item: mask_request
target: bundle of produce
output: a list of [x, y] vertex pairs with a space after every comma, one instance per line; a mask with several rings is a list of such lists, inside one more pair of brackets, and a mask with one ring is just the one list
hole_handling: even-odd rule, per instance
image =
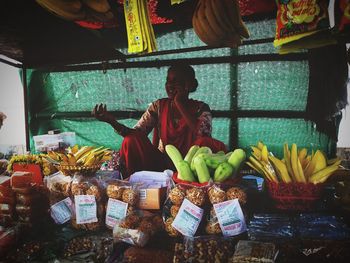
[[56, 166], [63, 174], [73, 176], [77, 172], [83, 175], [91, 175], [95, 173], [100, 167], [103, 162], [110, 160], [111, 156], [111, 152], [109, 149], [102, 146], [98, 147], [88, 146], [83, 146], [79, 148], [78, 144], [72, 147], [68, 147], [65, 152], [59, 152], [51, 151], [44, 155], [45, 159]]
[[242, 165], [246, 158], [245, 152], [241, 149], [237, 149], [231, 152], [225, 154], [224, 152], [212, 153], [212, 151], [209, 147], [203, 146], [193, 145], [189, 150], [185, 157], [183, 158], [180, 152], [175, 146], [168, 144], [165, 148], [166, 152], [174, 164], [177, 171], [177, 178], [188, 183], [198, 182], [201, 184], [205, 184], [211, 180], [215, 182], [220, 183], [233, 178], [238, 175], [238, 173]]
[[249, 158], [247, 164], [261, 174], [265, 178], [270, 195], [277, 202], [276, 206], [279, 208], [294, 209], [301, 210], [310, 208], [314, 201], [319, 199], [324, 183], [328, 178], [338, 170], [341, 160], [337, 158], [328, 161], [323, 151], [318, 150], [309, 154], [307, 148], [298, 149], [296, 144], [293, 143], [290, 151], [287, 143], [284, 144], [284, 158], [281, 160], [268, 151], [267, 146], [260, 142], [256, 146], [252, 146], [252, 154]]
[[194, 30], [201, 41], [210, 46], [236, 47], [241, 44], [243, 38], [249, 38], [249, 32], [244, 23], [241, 17], [239, 5], [237, 0], [224, 0], [220, 1], [210, 0], [199, 0], [193, 15], [192, 22]]

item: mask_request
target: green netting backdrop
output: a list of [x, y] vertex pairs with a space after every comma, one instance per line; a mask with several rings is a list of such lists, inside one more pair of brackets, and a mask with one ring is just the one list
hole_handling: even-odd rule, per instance
[[[37, 71], [28, 72], [28, 80], [30, 116], [30, 136], [46, 133], [48, 129], [58, 128], [64, 131], [76, 131], [78, 145], [103, 145], [117, 150], [120, 146], [122, 138], [116, 134], [110, 126], [90, 118], [55, 119], [53, 115], [51, 120], [39, 119], [35, 117], [37, 113], [46, 113], [84, 111], [90, 112], [96, 103], [107, 103], [109, 110], [117, 111], [132, 110], [143, 111], [153, 101], [166, 95], [164, 87], [166, 78], [167, 67], [154, 68], [118, 69], [105, 72], [99, 71], [66, 72], [62, 73], [44, 73]], [[257, 62], [241, 63], [237, 65], [223, 64], [195, 65], [196, 76], [199, 82], [199, 88], [190, 97], [208, 102], [212, 110], [283, 110], [304, 111], [306, 106], [308, 89], [308, 63], [304, 61], [296, 62], [277, 61], [275, 62]], [[221, 140], [231, 148], [234, 143], [230, 141], [231, 129], [238, 129], [238, 146], [246, 149], [259, 140], [263, 141], [269, 146], [270, 150], [280, 156], [283, 142], [296, 143], [301, 147], [320, 148], [330, 155], [330, 142], [327, 137], [317, 132], [311, 124], [299, 119], [240, 118], [236, 120], [229, 118], [214, 118], [213, 123], [213, 137]], [[236, 50], [226, 48], [175, 54], [163, 55], [158, 59], [170, 59], [204, 57], [214, 57], [240, 54], [277, 53], [272, 43], [254, 45], [245, 45]], [[204, 45], [191, 29], [156, 36], [159, 50], [187, 48]], [[275, 33], [275, 20], [270, 20], [251, 22], [247, 24], [251, 34], [251, 39], [257, 39], [273, 37]], [[126, 119], [120, 121], [129, 126], [133, 126], [137, 120], [133, 119]], [[150, 60], [149, 57], [131, 59], [131, 61], [139, 61]], [[34, 151], [33, 142], [30, 149]], [[126, 49], [121, 51], [127, 53]]]

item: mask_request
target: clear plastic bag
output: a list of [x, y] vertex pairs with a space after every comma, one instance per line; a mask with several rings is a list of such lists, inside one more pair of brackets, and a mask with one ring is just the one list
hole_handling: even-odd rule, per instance
[[163, 224], [162, 217], [158, 214], [151, 213], [147, 211], [142, 210], [138, 210], [133, 213], [127, 216], [122, 220], [115, 225], [113, 229], [113, 236], [115, 241], [120, 241], [128, 243], [137, 246], [141, 247], [145, 246], [151, 237], [157, 232], [163, 229]]
[[223, 262], [227, 262], [229, 258], [233, 255], [235, 244], [239, 241], [235, 238], [229, 237], [224, 237], [209, 235], [211, 236], [200, 236], [192, 238], [185, 237], [183, 243], [176, 243], [175, 248], [174, 254], [174, 258], [173, 262], [176, 263], [203, 262], [210, 263]]
[[[79, 174], [75, 174], [72, 180], [71, 187], [71, 196], [74, 203], [73, 216], [71, 222], [73, 227], [78, 229], [91, 230], [98, 230], [103, 225], [104, 221], [106, 200], [104, 185], [98, 178], [94, 176], [90, 176], [86, 177]], [[84, 210], [84, 205], [81, 205], [80, 200], [85, 200], [81, 196], [86, 196], [90, 201], [89, 206], [93, 206], [88, 211]], [[89, 219], [85, 219], [88, 215]], [[81, 223], [85, 221], [87, 223]], [[94, 201], [93, 199], [89, 197], [93, 197]], [[79, 200], [79, 203], [76, 201]]]

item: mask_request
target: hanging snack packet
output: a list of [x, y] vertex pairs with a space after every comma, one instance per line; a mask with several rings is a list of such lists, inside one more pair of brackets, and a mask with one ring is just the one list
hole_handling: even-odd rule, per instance
[[274, 42], [274, 46], [277, 47], [313, 34], [321, 30], [327, 29], [329, 28], [328, 7], [328, 0], [277, 0], [278, 10], [277, 9], [276, 28], [276, 33]]
[[339, 31], [341, 32], [345, 30], [345, 29], [349, 29], [350, 31], [350, 0], [340, 0], [335, 2], [339, 4], [339, 6], [336, 6], [335, 9], [339, 14], [334, 16], [339, 17], [339, 23], [338, 21], [339, 27]]

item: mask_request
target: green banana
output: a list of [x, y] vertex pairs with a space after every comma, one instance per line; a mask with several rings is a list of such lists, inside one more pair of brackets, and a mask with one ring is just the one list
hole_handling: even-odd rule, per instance
[[234, 174], [237, 173], [240, 168], [242, 163], [244, 162], [246, 158], [246, 154], [244, 150], [239, 148], [238, 148], [233, 151], [233, 152], [230, 156], [228, 160], [228, 162], [233, 168], [233, 172]]
[[229, 178], [233, 174], [234, 170], [233, 166], [229, 163], [228, 162], [224, 162], [220, 164], [219, 165], [216, 169], [214, 173], [214, 182], [222, 182]]
[[194, 156], [200, 147], [201, 146], [196, 145], [192, 145], [186, 155], [184, 159], [186, 161], [190, 164], [191, 163]]
[[196, 156], [193, 160], [195, 170], [197, 174], [199, 183], [203, 183], [208, 182], [210, 179], [210, 173], [208, 168], [206, 164], [204, 159], [200, 156]]
[[183, 160], [178, 162], [176, 167], [178, 172], [178, 178], [181, 180], [183, 180], [191, 182], [195, 182], [196, 180], [194, 176], [190, 167], [189, 163]]

